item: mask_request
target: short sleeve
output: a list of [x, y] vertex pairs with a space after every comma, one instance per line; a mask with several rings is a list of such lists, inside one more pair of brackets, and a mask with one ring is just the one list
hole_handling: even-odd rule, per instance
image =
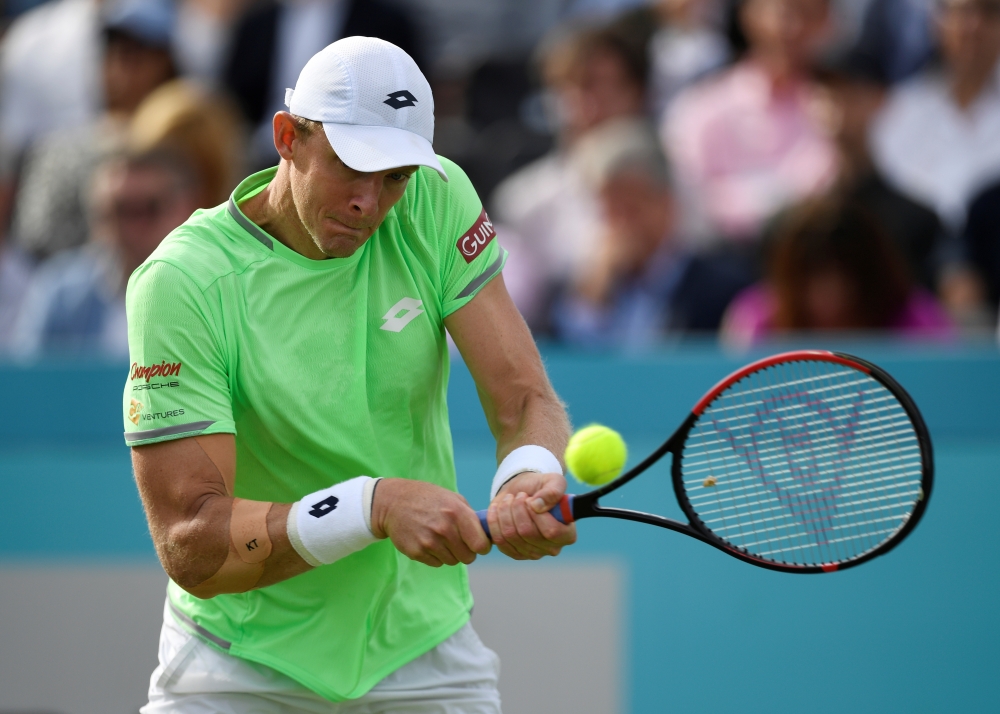
[[125, 440], [130, 447], [192, 436], [219, 433], [235, 433], [226, 351], [207, 299], [200, 288], [181, 269], [164, 262], [155, 261], [141, 266], [130, 279], [126, 298], [131, 363], [123, 397]]
[[462, 169], [452, 162], [442, 158], [441, 162], [450, 179], [446, 184], [433, 172], [426, 172], [429, 203], [428, 209], [435, 225], [425, 227], [428, 232], [433, 232], [440, 243], [438, 254], [441, 286], [442, 316], [446, 317], [465, 305], [491, 280], [501, 273], [507, 256], [497, 241], [494, 227], [470, 181]]

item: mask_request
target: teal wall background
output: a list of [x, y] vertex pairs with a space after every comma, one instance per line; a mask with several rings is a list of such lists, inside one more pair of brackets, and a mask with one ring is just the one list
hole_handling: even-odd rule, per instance
[[[930, 427], [937, 456], [937, 481], [927, 515], [909, 540], [887, 556], [843, 573], [814, 576], [782, 575], [744, 565], [692, 540], [637, 524], [591, 521], [579, 524], [580, 543], [564, 552], [566, 561], [615, 560], [628, 572], [627, 651], [623, 662], [628, 711], [770, 712], [1000, 712], [1000, 574], [1000, 547], [995, 536], [1000, 500], [1000, 355], [993, 346], [930, 349], [918, 346], [853, 343], [842, 348], [886, 367], [916, 399]], [[149, 563], [154, 557], [121, 437], [120, 400], [126, 365], [51, 361], [41, 365], [0, 364], [0, 562], [112, 561]], [[757, 355], [735, 357], [697, 344], [642, 356], [583, 355], [546, 350], [548, 371], [578, 426], [596, 420], [619, 429], [627, 439], [633, 463], [668, 436], [702, 394], [726, 374]], [[468, 372], [458, 363], [453, 370], [451, 406], [460, 488], [474, 506], [483, 508], [495, 464], [492, 445]], [[608, 502], [678, 516], [665, 467], [657, 468]], [[555, 567], [551, 564], [510, 564], [519, 568]]]

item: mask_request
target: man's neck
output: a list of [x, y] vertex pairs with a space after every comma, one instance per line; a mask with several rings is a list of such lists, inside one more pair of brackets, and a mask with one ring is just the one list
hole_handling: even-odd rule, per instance
[[293, 200], [287, 164], [283, 161], [279, 166], [274, 178], [264, 190], [240, 204], [240, 208], [250, 220], [287, 247], [305, 257], [314, 260], [323, 260], [327, 258], [319, 249], [300, 220]]
[[996, 64], [990, 66], [955, 74], [952, 79], [951, 86], [951, 95], [958, 107], [963, 111], [967, 111], [988, 88], [991, 82], [995, 81], [996, 75]]
[[843, 143], [838, 147], [839, 175], [839, 182], [846, 184], [855, 184], [862, 181], [873, 173], [875, 169], [873, 160], [866, 144], [862, 142], [860, 145], [855, 143]]
[[801, 68], [788, 60], [788, 58], [778, 53], [758, 52], [749, 55], [749, 61], [761, 70], [769, 81], [772, 94], [779, 95], [796, 88], [801, 84], [802, 76]]

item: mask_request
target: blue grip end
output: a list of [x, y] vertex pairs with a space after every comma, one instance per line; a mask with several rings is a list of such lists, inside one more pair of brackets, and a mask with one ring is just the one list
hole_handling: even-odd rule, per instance
[[487, 536], [492, 540], [489, 526], [487, 516], [488, 510], [480, 510], [475, 513], [478, 517], [482, 527]]

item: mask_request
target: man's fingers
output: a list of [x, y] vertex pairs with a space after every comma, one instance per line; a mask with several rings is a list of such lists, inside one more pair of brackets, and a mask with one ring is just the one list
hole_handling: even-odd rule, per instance
[[548, 552], [554, 547], [559, 548], [576, 543], [576, 524], [564, 524], [558, 520], [549, 512], [537, 513], [532, 509], [530, 513], [544, 542], [540, 546]]
[[487, 520], [489, 525], [492, 541], [503, 554], [515, 560], [524, 560], [525, 558], [507, 542], [503, 535], [502, 529], [499, 517], [499, 501], [494, 501], [489, 507], [487, 515]]
[[538, 553], [538, 557], [549, 555], [554, 556], [558, 554], [562, 546], [569, 544], [575, 540], [575, 527], [562, 524], [558, 521], [549, 512], [537, 513], [529, 506], [529, 497], [526, 497], [522, 507], [515, 511], [515, 516], [519, 531], [523, 539]]
[[525, 542], [518, 530], [514, 515], [515, 497], [511, 494], [507, 494], [495, 505], [504, 545], [518, 554], [521, 559], [537, 559], [541, 555], [538, 550]]
[[435, 568], [440, 567], [444, 564], [442, 561], [427, 551], [421, 550], [416, 550], [402, 553], [412, 560]]
[[[472, 554], [473, 561], [476, 554], [485, 555], [491, 551], [492, 543], [483, 530], [477, 515], [470, 508], [468, 513], [460, 517], [457, 524], [459, 535]], [[467, 564], [473, 562], [462, 560]]]
[[534, 522], [527, 506], [528, 495], [520, 492], [509, 504], [510, 513], [518, 536], [507, 539], [526, 557], [537, 560], [547, 554], [547, 550], [543, 546], [541, 535]]
[[540, 514], [549, 512], [558, 505], [565, 492], [565, 484], [554, 483], [550, 482], [532, 496], [530, 500], [530, 507], [536, 513]]

